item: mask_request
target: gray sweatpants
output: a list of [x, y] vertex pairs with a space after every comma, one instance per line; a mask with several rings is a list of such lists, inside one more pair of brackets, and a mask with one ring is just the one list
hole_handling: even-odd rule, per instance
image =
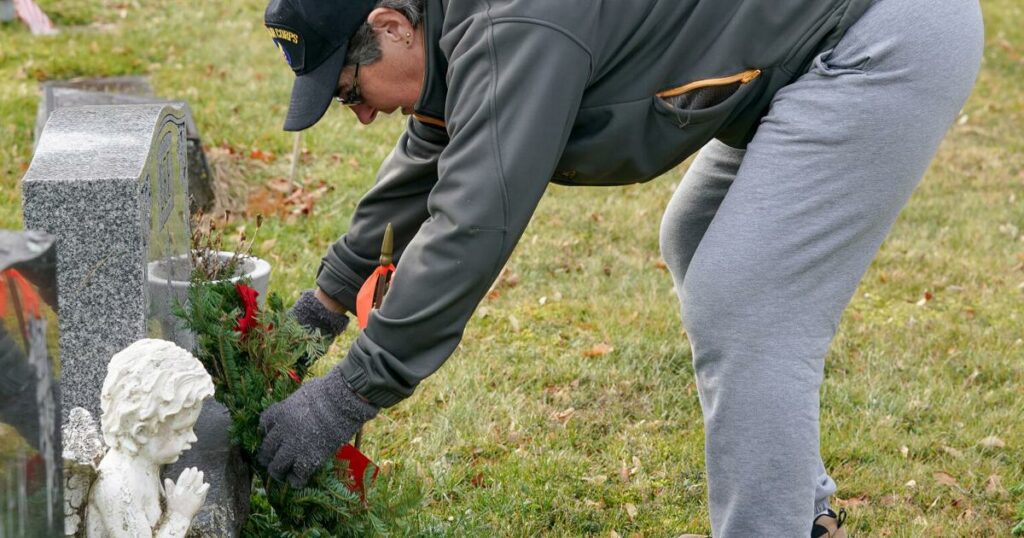
[[921, 177], [970, 91], [979, 68], [983, 43], [982, 20], [977, 0], [878, 0], [831, 51], [820, 54], [810, 71], [778, 93], [751, 144], [744, 152], [714, 141], [701, 150], [667, 208], [661, 228], [661, 247], [680, 297], [683, 322], [690, 339], [706, 433], [706, 465], [713, 536], [807, 537], [815, 514], [824, 510], [836, 486], [823, 467], [819, 447], [819, 390], [823, 379], [824, 359], [844, 309], [877, 250]]

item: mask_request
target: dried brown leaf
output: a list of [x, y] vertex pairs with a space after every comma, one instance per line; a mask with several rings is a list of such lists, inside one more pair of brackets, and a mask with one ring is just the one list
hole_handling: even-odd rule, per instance
[[943, 446], [942, 449], [945, 453], [953, 457], [954, 458], [959, 459], [963, 457], [963, 452], [954, 448], [947, 446]]
[[607, 343], [600, 343], [596, 344], [587, 350], [583, 352], [584, 357], [591, 358], [603, 356], [608, 354], [614, 351], [614, 347]]
[[1001, 448], [1005, 448], [1006, 444], [1002, 439], [996, 436], [989, 436], [979, 441], [980, 445], [986, 448], [994, 449]]
[[955, 477], [948, 473], [943, 471], [940, 471], [933, 473], [933, 477], [938, 483], [946, 486], [959, 488], [959, 484]]
[[990, 475], [986, 481], [985, 490], [989, 496], [1002, 496], [1008, 493], [1007, 489], [1002, 484], [1002, 479], [1000, 475]]
[[859, 495], [861, 496], [852, 497], [847, 499], [835, 498], [835, 505], [840, 508], [853, 507], [866, 506], [871, 503], [866, 495]]
[[250, 158], [254, 160], [258, 160], [262, 162], [268, 163], [273, 161], [276, 159], [276, 155], [274, 153], [261, 150], [255, 147], [250, 153]]
[[551, 419], [559, 422], [564, 425], [569, 421], [576, 412], [576, 410], [572, 407], [569, 408], [562, 411], [553, 412], [550, 416]]

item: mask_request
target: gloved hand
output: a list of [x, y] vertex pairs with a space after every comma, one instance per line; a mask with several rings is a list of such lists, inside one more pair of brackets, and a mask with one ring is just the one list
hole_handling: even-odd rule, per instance
[[340, 368], [335, 367], [325, 376], [308, 381], [288, 398], [269, 407], [261, 414], [260, 429], [264, 436], [258, 457], [259, 463], [268, 469], [271, 477], [282, 482], [286, 480], [294, 487], [302, 487], [325, 460], [330, 457], [357, 432], [363, 424], [377, 415], [379, 408], [365, 400], [352, 389], [341, 373]]
[[298, 300], [292, 308], [290, 314], [308, 331], [318, 329], [328, 345], [340, 334], [344, 331], [349, 322], [348, 316], [342, 313], [334, 312], [327, 308], [320, 300], [315, 297], [315, 290], [311, 289], [303, 292]]

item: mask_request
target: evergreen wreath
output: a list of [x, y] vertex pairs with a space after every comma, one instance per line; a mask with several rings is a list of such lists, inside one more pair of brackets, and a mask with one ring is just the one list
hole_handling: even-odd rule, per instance
[[297, 489], [271, 479], [255, 458], [263, 439], [258, 428], [261, 411], [286, 398], [299, 387], [313, 363], [325, 353], [325, 347], [318, 334], [310, 334], [290, 316], [277, 294], [268, 295], [266, 309], [261, 311], [256, 300], [257, 293], [244, 282], [194, 280], [190, 288], [188, 304], [175, 310], [196, 336], [195, 354], [213, 378], [216, 400], [225, 405], [231, 416], [230, 438], [241, 450], [254, 475], [252, 512], [242, 532], [243, 536], [259, 538], [361, 536], [422, 533], [414, 530], [415, 518], [408, 517], [421, 503], [422, 494], [417, 481], [381, 480], [371, 486], [370, 469], [364, 477], [365, 493], [354, 488], [344, 461], [330, 460], [321, 467], [304, 488]]

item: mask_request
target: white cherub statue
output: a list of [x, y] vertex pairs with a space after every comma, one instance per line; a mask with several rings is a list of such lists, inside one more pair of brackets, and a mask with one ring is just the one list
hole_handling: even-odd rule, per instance
[[93, 538], [184, 537], [194, 516], [205, 500], [209, 485], [203, 482], [203, 473], [193, 467], [183, 470], [176, 483], [167, 478], [161, 486], [160, 466], [174, 462], [197, 439], [193, 431], [204, 400], [215, 392], [212, 381], [200, 362], [185, 350], [168, 341], [143, 338], [112, 357], [101, 393], [101, 426], [103, 439], [108, 448], [97, 468], [96, 477], [89, 490], [85, 522], [86, 537]]

